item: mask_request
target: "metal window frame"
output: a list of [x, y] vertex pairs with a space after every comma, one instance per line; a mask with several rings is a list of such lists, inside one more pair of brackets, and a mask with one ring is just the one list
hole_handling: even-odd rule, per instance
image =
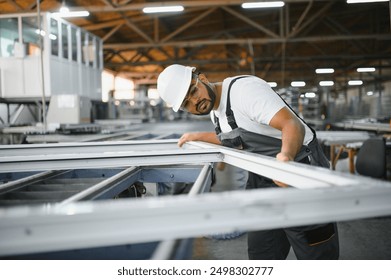
[[190, 142], [183, 150], [177, 147], [177, 140], [145, 140], [141, 141], [104, 142], [36, 145], [15, 145], [8, 148], [6, 146], [0, 147], [1, 154], [0, 161], [0, 173], [8, 172], [39, 171], [73, 169], [99, 168], [106, 167], [141, 166], [183, 164], [202, 164], [208, 162], [225, 162], [264, 176], [284, 182], [298, 188], [326, 187], [339, 185], [360, 184], [356, 177], [329, 171], [322, 168], [305, 165], [293, 162], [282, 164], [273, 158], [202, 142]]
[[[243, 192], [237, 191], [197, 195], [200, 191], [194, 190], [190, 196], [175, 196], [149, 197], [145, 199], [128, 201], [85, 201], [50, 205], [13, 207], [0, 209], [0, 256], [70, 249], [129, 244], [163, 240], [161, 248], [168, 247], [174, 239], [200, 236], [217, 232], [240, 230], [257, 230], [374, 217], [391, 215], [391, 183], [387, 182], [292, 162], [287, 163], [279, 162], [272, 158], [202, 142], [190, 142], [182, 149], [176, 147], [176, 140], [161, 140], [159, 141], [141, 141], [121, 143], [98, 143], [35, 145], [29, 145], [24, 151], [31, 149], [30, 155], [0, 156], [0, 172], [9, 172], [15, 168], [19, 171], [44, 170], [75, 168], [188, 165], [201, 164], [205, 165], [194, 185], [206, 187], [210, 180], [211, 173], [207, 167], [216, 162], [224, 162], [273, 179], [288, 183], [296, 188], [257, 189]], [[159, 250], [155, 258], [162, 258], [167, 255]], [[46, 154], [37, 155], [36, 149], [46, 150]], [[109, 152], [101, 152], [105, 148]]]

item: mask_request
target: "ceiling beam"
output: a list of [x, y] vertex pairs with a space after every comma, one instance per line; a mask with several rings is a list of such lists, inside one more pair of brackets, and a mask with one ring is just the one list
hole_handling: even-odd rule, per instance
[[[340, 55], [316, 56], [295, 56], [297, 57], [287, 56], [285, 61], [294, 62], [302, 62], [304, 63], [309, 61], [314, 62], [326, 61], [335, 68], [342, 68], [339, 63], [342, 61], [357, 61], [385, 59], [391, 59], [391, 54], [380, 55], [376, 54], [366, 56], [358, 55], [338, 54]], [[163, 65], [177, 63], [182, 64], [186, 64], [190, 62], [193, 64], [199, 65], [208, 64], [223, 64], [229, 62], [235, 62], [239, 61], [235, 58], [215, 59], [194, 59], [190, 60], [185, 58], [181, 58], [179, 59], [174, 59], [158, 61], [148, 61], [125, 63], [105, 62], [105, 66], [117, 66], [115, 67], [128, 65], [132, 66]], [[281, 62], [281, 58], [277, 56], [273, 57], [260, 57], [254, 58], [254, 61], [258, 63]], [[333, 65], [333, 62], [337, 64], [339, 65]], [[384, 66], [386, 68], [391, 68], [391, 66], [388, 67]]]
[[20, 5], [15, 2], [17, 1], [7, 0], [6, 1], [7, 3], [11, 5], [18, 11], [24, 11], [24, 10]]
[[254, 21], [243, 15], [228, 7], [224, 6], [220, 7], [229, 13], [240, 19], [259, 30], [265, 33], [273, 38], [279, 38], [279, 35], [278, 35], [266, 28]]
[[110, 7], [116, 8], [115, 7], [117, 6], [115, 5], [110, 1], [108, 0], [101, 0], [103, 3]]
[[155, 45], [155, 43], [152, 38], [151, 38], [144, 32], [134, 23], [127, 17], [124, 15], [123, 14], [126, 26], [127, 25], [142, 37], [150, 44]]
[[300, 17], [293, 28], [292, 27], [292, 32], [295, 32], [295, 30], [299, 29], [299, 28], [309, 12], [313, 5], [313, 1], [310, 1], [307, 6], [303, 13], [302, 13]]
[[109, 38], [116, 32], [125, 24], [123, 23], [121, 24], [120, 24], [116, 26], [107, 33], [106, 33], [104, 37], [102, 37], [103, 42], [107, 40]]
[[[100, 30], [106, 28], [110, 27], [117, 26], [120, 24], [124, 24], [125, 23], [125, 19], [117, 19], [106, 22], [90, 24], [90, 25], [83, 26], [84, 29], [88, 31]], [[133, 20], [133, 22], [137, 22], [135, 21]]]
[[292, 32], [289, 33], [288, 37], [294, 37], [298, 34], [305, 28], [309, 25], [312, 24], [314, 24], [315, 20], [319, 22], [325, 15], [327, 11], [331, 8], [334, 3], [332, 2], [330, 2], [315, 13], [310, 17], [302, 24], [296, 28], [292, 29]]
[[139, 48], [162, 47], [166, 46], [187, 47], [192, 47], [202, 45], [217, 45], [240, 44], [248, 44], [249, 42], [253, 44], [263, 44], [278, 43], [315, 42], [339, 41], [360, 40], [391, 40], [391, 34], [364, 34], [360, 35], [348, 35], [350, 36], [342, 35], [318, 36], [307, 37], [293, 38], [247, 38], [225, 39], [207, 40], [175, 41], [171, 41], [160, 43], [153, 42], [145, 43], [140, 42], [136, 43], [125, 43], [105, 44], [103, 49], [126, 49], [126, 50]]
[[[164, 6], [181, 5], [186, 8], [195, 7], [214, 7], [231, 6], [235, 6], [240, 5], [245, 2], [248, 2], [248, 0], [217, 0], [201, 1], [166, 1], [146, 3], [133, 3], [126, 5], [116, 7], [102, 6], [85, 6], [84, 8], [91, 12], [107, 12], [130, 11], [137, 11], [141, 10], [145, 7]], [[286, 0], [283, 2], [290, 3], [295, 3], [308, 2], [311, 0]], [[327, 2], [329, 1], [323, 0], [313, 0], [319, 2]]]
[[168, 41], [172, 38], [178, 34], [182, 32], [193, 25], [197, 22], [199, 21], [213, 12], [218, 8], [217, 7], [209, 9], [193, 19], [188, 22], [184, 25], [178, 28], [176, 28], [176, 30], [168, 35], [166, 37], [162, 38], [160, 42], [163, 43]]

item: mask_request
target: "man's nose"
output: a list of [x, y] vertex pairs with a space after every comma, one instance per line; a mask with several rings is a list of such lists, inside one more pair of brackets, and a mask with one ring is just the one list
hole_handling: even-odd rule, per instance
[[193, 96], [190, 100], [191, 104], [195, 106], [197, 105], [199, 98], [199, 96], [197, 95], [195, 96]]

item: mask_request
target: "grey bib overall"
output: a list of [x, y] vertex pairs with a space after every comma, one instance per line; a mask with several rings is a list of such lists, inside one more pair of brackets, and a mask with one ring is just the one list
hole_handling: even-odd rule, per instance
[[[286, 259], [291, 245], [295, 253], [297, 259], [338, 259], [339, 255], [339, 245], [336, 224], [324, 224], [271, 230], [257, 231], [248, 233], [248, 251], [249, 259]], [[230, 102], [230, 90], [235, 81], [246, 76], [242, 76], [232, 80], [228, 88], [226, 112], [227, 120], [233, 131], [222, 133], [218, 118], [214, 115], [215, 130], [218, 137], [224, 146], [240, 149], [264, 155], [275, 157], [281, 150], [282, 141], [276, 138], [251, 132], [237, 126]], [[307, 145], [303, 145], [300, 151], [295, 157], [295, 161], [318, 166], [329, 167], [329, 163], [317, 141], [315, 131], [309, 126], [314, 135], [313, 140]], [[277, 187], [271, 179], [250, 172], [246, 189], [251, 189]], [[290, 108], [288, 104], [283, 100], [288, 107]]]

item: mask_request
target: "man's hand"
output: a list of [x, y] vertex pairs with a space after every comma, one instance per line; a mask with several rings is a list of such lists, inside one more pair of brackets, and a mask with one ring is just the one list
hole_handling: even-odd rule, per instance
[[276, 159], [279, 161], [285, 162], [289, 161], [293, 161], [294, 160], [292, 156], [286, 153], [281, 152], [276, 155]]
[[178, 146], [181, 147], [187, 142], [191, 141], [195, 141], [197, 137], [196, 136], [197, 133], [184, 133], [180, 138], [178, 141]]
[[181, 147], [187, 142], [192, 141], [203, 141], [209, 143], [217, 144], [220, 145], [221, 143], [217, 136], [214, 132], [193, 132], [191, 133], [184, 133], [180, 138], [178, 141], [178, 146]]
[[[286, 153], [281, 152], [277, 154], [276, 157], [277, 160], [283, 162], [288, 162], [293, 160], [293, 159], [290, 155]], [[273, 181], [277, 186], [282, 187], [288, 187], [288, 184], [286, 184], [276, 180], [273, 180]]]

